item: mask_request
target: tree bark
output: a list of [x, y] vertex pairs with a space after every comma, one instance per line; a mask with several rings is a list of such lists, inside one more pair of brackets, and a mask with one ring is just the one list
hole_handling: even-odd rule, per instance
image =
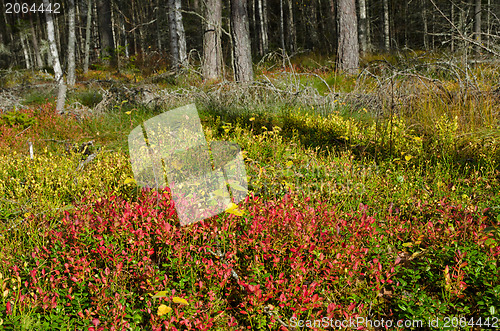
[[83, 69], [84, 73], [87, 73], [89, 68], [90, 46], [91, 37], [92, 19], [92, 0], [88, 0], [87, 6], [86, 31], [84, 61], [84, 67]]
[[268, 42], [267, 21], [267, 15], [265, 15], [265, 14], [267, 7], [265, 3], [265, 0], [257, 0], [259, 23], [259, 54], [260, 56], [264, 56], [268, 51]]
[[75, 5], [74, 0], [69, 0], [69, 4], [68, 13], [69, 19], [68, 54], [68, 64], [67, 83], [70, 87], [75, 85], [75, 45], [76, 41], [75, 24]]
[[387, 0], [383, 0], [383, 13], [384, 43], [384, 49], [385, 51], [389, 51], [390, 47], [390, 27], [389, 6], [389, 1]]
[[[482, 19], [482, 14], [481, 12], [482, 8], [481, 4], [481, 0], [475, 0], [475, 4], [474, 8], [475, 12], [474, 31], [475, 39], [478, 43], [481, 43], [481, 37], [482, 29], [481, 31]], [[476, 48], [476, 52], [478, 53], [482, 50], [481, 49], [478, 45]]]
[[204, 78], [208, 80], [217, 79], [221, 78], [222, 68], [222, 53], [221, 38], [222, 16], [222, 0], [206, 0], [205, 11], [205, 17], [206, 21], [205, 26], [203, 42], [203, 72]]
[[359, 68], [359, 51], [357, 27], [357, 20], [355, 0], [338, 0], [338, 8], [337, 12], [338, 16], [338, 27], [339, 34], [337, 67], [340, 71], [353, 72]]
[[38, 68], [42, 68], [44, 64], [40, 53], [40, 49], [38, 43], [35, 29], [34, 28], [32, 17], [30, 14], [30, 26], [32, 41], [35, 54], [36, 61], [37, 65]]
[[[56, 110], [60, 113], [64, 113], [64, 108], [66, 93], [66, 85], [64, 81], [63, 74], [59, 58], [59, 55], [55, 38], [55, 32], [52, 14], [48, 11], [45, 11], [46, 22], [47, 26], [47, 33], [49, 45], [53, 66], [55, 76], [55, 80], [59, 86], [58, 97], [57, 101]], [[49, 0], [42, 0], [45, 7], [49, 7]]]
[[427, 7], [427, 1], [425, 0], [423, 0], [421, 1], [422, 5], [422, 10], [423, 30], [424, 49], [427, 50], [429, 49], [429, 41], [428, 26]]
[[170, 39], [170, 49], [173, 60], [172, 65], [176, 71], [187, 64], [187, 59], [186, 42], [184, 28], [182, 20], [181, 7], [181, 0], [168, 0], [169, 19]]
[[247, 0], [230, 0], [231, 10], [231, 30], [233, 42], [234, 78], [236, 82], [248, 82], [253, 80], [253, 71], [252, 64], [251, 47], [249, 33], [249, 27], [247, 5]]
[[296, 51], [297, 47], [297, 40], [296, 25], [294, 20], [293, 5], [293, 0], [287, 0], [288, 10], [288, 26], [289, 28], [287, 29], [288, 33], [288, 47], [290, 51], [292, 54]]
[[111, 14], [110, 0], [97, 0], [97, 5], [99, 26], [101, 46], [101, 55], [103, 58], [105, 63], [112, 67], [116, 67], [116, 55], [115, 53]]
[[280, 10], [280, 44], [282, 51], [283, 56], [284, 56], [286, 52], [285, 45], [284, 25], [284, 15], [283, 4], [283, 0], [279, 0]]
[[360, 15], [359, 22], [359, 28], [360, 50], [363, 55], [364, 54], [368, 51], [367, 29], [367, 17], [366, 0], [359, 0], [359, 11]]
[[310, 0], [306, 7], [306, 11], [307, 19], [306, 17], [307, 25], [308, 36], [307, 40], [310, 48], [316, 50], [319, 44], [318, 30], [317, 7], [317, 0]]

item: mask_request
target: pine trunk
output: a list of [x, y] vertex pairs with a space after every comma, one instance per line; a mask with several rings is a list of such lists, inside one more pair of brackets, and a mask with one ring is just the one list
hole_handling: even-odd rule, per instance
[[113, 67], [116, 65], [115, 53], [111, 14], [110, 0], [97, 0], [97, 6], [99, 26], [101, 45], [101, 55], [103, 58], [105, 63]]
[[240, 82], [248, 82], [253, 80], [253, 74], [251, 50], [249, 31], [249, 27], [247, 5], [247, 0], [231, 0], [231, 28], [233, 43], [234, 77], [235, 81]]
[[337, 66], [340, 71], [353, 72], [359, 68], [359, 51], [357, 27], [356, 7], [355, 0], [338, 0], [338, 8], [337, 12], [338, 16], [339, 35], [338, 50], [338, 62]]
[[208, 80], [217, 79], [221, 78], [222, 68], [222, 53], [221, 38], [222, 16], [222, 0], [207, 0], [205, 8], [205, 17], [206, 21], [203, 42], [203, 72], [204, 78]]

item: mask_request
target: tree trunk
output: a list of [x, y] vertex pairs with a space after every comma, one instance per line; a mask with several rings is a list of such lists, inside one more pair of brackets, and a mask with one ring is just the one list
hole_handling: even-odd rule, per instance
[[[451, 26], [450, 27], [451, 31], [450, 35], [451, 43], [451, 52], [453, 53], [455, 50], [455, 32], [453, 26]], [[454, 3], [451, 3], [450, 10], [450, 20], [452, 24], [453, 25], [455, 24], [455, 7]]]
[[297, 40], [296, 25], [294, 20], [293, 7], [293, 0], [287, 0], [288, 10], [288, 26], [289, 28], [287, 29], [288, 33], [288, 47], [290, 51], [292, 54], [296, 51], [297, 47]]
[[306, 20], [307, 22], [307, 26], [308, 36], [307, 40], [310, 48], [314, 50], [318, 47], [319, 43], [318, 30], [317, 7], [317, 0], [310, 0], [306, 7], [307, 10], [305, 11], [307, 16]]
[[359, 0], [359, 12], [360, 16], [359, 21], [359, 28], [360, 50], [363, 55], [364, 54], [368, 51], [367, 29], [367, 17], [366, 0]]
[[22, 48], [23, 54], [24, 56], [26, 69], [30, 69], [31, 68], [31, 64], [28, 47], [26, 42], [22, 31], [19, 32], [21, 46]]
[[259, 54], [260, 56], [264, 56], [268, 51], [268, 38], [267, 25], [267, 21], [266, 19], [267, 15], [265, 15], [266, 7], [265, 0], [257, 0], [259, 23]]
[[38, 68], [42, 68], [44, 64], [41, 56], [39, 47], [36, 34], [33, 23], [32, 17], [30, 14], [30, 26], [32, 41], [35, 54], [36, 61], [37, 65]]
[[427, 7], [427, 2], [426, 0], [422, 0], [422, 15], [424, 31], [423, 30], [424, 49], [427, 50], [429, 49], [429, 44], [428, 26]]
[[[156, 20], [157, 46], [159, 52], [163, 51], [162, 50], [161, 33], [161, 17], [160, 4], [160, 0], [157, 0], [156, 3]], [[197, 10], [197, 9], [198, 8], [194, 9]]]
[[286, 52], [285, 45], [284, 25], [284, 17], [283, 4], [283, 0], [279, 0], [280, 8], [280, 43], [282, 51], [283, 56], [284, 56]]
[[[482, 25], [481, 0], [476, 0], [475, 3], [475, 8], [474, 6], [475, 13], [474, 30], [475, 40], [479, 43], [481, 43], [481, 32], [482, 34], [481, 25]], [[478, 46], [476, 48], [476, 52], [480, 54], [481, 48], [482, 47]]]
[[92, 19], [92, 0], [88, 0], [87, 6], [88, 6], [87, 10], [86, 29], [85, 49], [84, 62], [84, 73], [87, 73], [89, 68], [90, 46], [91, 37]]
[[222, 53], [221, 38], [222, 16], [222, 0], [206, 0], [205, 11], [205, 17], [206, 21], [205, 26], [203, 42], [203, 72], [204, 78], [208, 80], [217, 79], [221, 77], [222, 69]]
[[75, 30], [75, 5], [74, 0], [69, 0], [69, 4], [68, 13], [69, 19], [68, 54], [68, 64], [67, 83], [70, 87], [75, 85], [75, 45], [76, 41]]
[[24, 57], [26, 69], [30, 69], [31, 67], [31, 60], [29, 46], [25, 36], [25, 28], [22, 23], [20, 19], [18, 17], [17, 22], [18, 27], [19, 25], [19, 33], [18, 31], [21, 46]]
[[[61, 66], [59, 59], [59, 55], [55, 38], [55, 32], [52, 14], [48, 11], [45, 11], [46, 20], [47, 28], [47, 33], [50, 51], [53, 64], [53, 67], [56, 81], [59, 86], [58, 97], [57, 101], [56, 110], [60, 113], [64, 113], [64, 108], [66, 93], [66, 85], [64, 81], [63, 74]], [[49, 0], [42, 0], [45, 7], [49, 7]]]
[[338, 30], [339, 34], [338, 49], [338, 55], [337, 66], [340, 71], [353, 72], [359, 68], [359, 48], [358, 41], [356, 9], [355, 0], [338, 0], [338, 8], [337, 12], [338, 16]]
[[97, 0], [97, 6], [99, 26], [101, 46], [101, 55], [105, 63], [113, 67], [117, 66], [116, 65], [116, 56], [115, 52], [113, 35], [111, 13], [110, 0]]
[[389, 1], [387, 0], [383, 0], [383, 13], [384, 43], [384, 49], [385, 51], [389, 51], [390, 47], [390, 28], [389, 7]]
[[182, 20], [181, 7], [181, 0], [168, 0], [169, 19], [170, 39], [170, 49], [173, 60], [172, 66], [177, 70], [181, 67], [187, 65], [187, 56], [185, 34]]
[[248, 82], [253, 80], [253, 71], [252, 64], [251, 47], [249, 33], [249, 27], [247, 5], [247, 0], [230, 0], [231, 10], [231, 30], [233, 42], [234, 78], [236, 82]]

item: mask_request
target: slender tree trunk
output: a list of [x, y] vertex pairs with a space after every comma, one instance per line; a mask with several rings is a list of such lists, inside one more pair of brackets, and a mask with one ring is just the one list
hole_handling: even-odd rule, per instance
[[384, 38], [384, 50], [389, 52], [390, 48], [390, 27], [389, 6], [389, 1], [387, 0], [383, 0], [383, 18]]
[[[157, 46], [159, 52], [163, 51], [162, 50], [161, 33], [161, 17], [160, 4], [160, 0], [157, 0], [156, 3], [156, 20]], [[197, 8], [194, 9], [197, 10]]]
[[280, 8], [280, 42], [283, 56], [284, 56], [286, 52], [285, 43], [284, 23], [284, 15], [283, 4], [283, 0], [279, 0]]
[[84, 73], [87, 73], [89, 68], [90, 46], [91, 39], [92, 17], [92, 0], [88, 0], [87, 4], [88, 8], [87, 8], [86, 29], [85, 47], [84, 56], [84, 67], [83, 69]]
[[297, 47], [297, 39], [296, 26], [294, 18], [293, 7], [293, 0], [287, 0], [288, 14], [288, 45], [289, 49], [292, 54], [296, 51]]
[[[455, 30], [452, 25], [451, 27], [450, 25], [450, 31], [451, 31], [450, 35], [451, 41], [451, 52], [453, 53], [455, 50]], [[451, 3], [450, 10], [450, 20], [453, 24], [454, 26], [455, 22], [455, 7], [454, 3]]]
[[307, 18], [306, 16], [308, 36], [309, 45], [313, 50], [317, 49], [319, 43], [318, 30], [317, 7], [317, 0], [310, 0], [306, 7], [306, 12]]
[[68, 13], [69, 19], [68, 54], [68, 64], [67, 83], [70, 87], [75, 85], [75, 45], [76, 41], [75, 24], [75, 5], [74, 0], [69, 0], [69, 4]]
[[359, 16], [360, 14], [359, 23], [359, 28], [360, 50], [363, 55], [364, 54], [368, 51], [367, 30], [367, 17], [366, 0], [359, 0]]
[[222, 0], [206, 0], [205, 13], [205, 17], [206, 21], [203, 42], [203, 74], [205, 79], [210, 80], [220, 78], [222, 73], [222, 53], [221, 38], [222, 16]]
[[105, 63], [113, 67], [117, 66], [116, 65], [116, 56], [115, 52], [112, 26], [111, 11], [110, 0], [97, 0], [97, 5], [99, 26], [101, 45], [101, 56], [105, 59]]
[[25, 40], [24, 34], [23, 31], [20, 31], [19, 33], [20, 41], [23, 53], [24, 56], [26, 69], [31, 69], [31, 64], [29, 55], [29, 51], [27, 47], [27, 43]]
[[252, 64], [251, 47], [249, 33], [249, 27], [247, 5], [247, 0], [230, 0], [231, 10], [231, 30], [233, 42], [234, 76], [235, 81], [240, 82], [246, 82], [253, 81], [253, 71]]
[[[52, 14], [46, 10], [45, 12], [47, 28], [47, 33], [50, 51], [53, 63], [54, 75], [55, 73], [55, 79], [59, 86], [58, 96], [56, 110], [60, 113], [64, 113], [64, 108], [66, 93], [66, 85], [64, 81], [63, 74], [61, 66], [59, 59], [59, 55], [55, 38], [55, 32]], [[42, 0], [45, 7], [49, 7], [49, 0]]]
[[[475, 8], [474, 6], [475, 13], [474, 30], [475, 40], [479, 43], [481, 43], [482, 39], [482, 35], [481, 37], [482, 31], [481, 27], [482, 23], [482, 15], [481, 10], [482, 12], [481, 0], [475, 0]], [[480, 54], [481, 48], [482, 47], [477, 46], [476, 48], [476, 52]]]
[[422, 6], [422, 16], [424, 31], [423, 30], [424, 36], [423, 34], [424, 45], [424, 49], [427, 50], [429, 49], [429, 41], [428, 26], [427, 7], [427, 2], [426, 0], [422, 0], [421, 2]]
[[[409, 45], [408, 44], [409, 39], [408, 32], [408, 24], [409, 23], [405, 22], [404, 27], [404, 40], [405, 38], [404, 45], [405, 43], [405, 48], [408, 48]], [[408, 16], [409, 10], [408, 12], [409, 5], [408, 1], [405, 1], [404, 8], [404, 17], [408, 17]]]
[[38, 69], [39, 68], [43, 67], [44, 64], [40, 53], [40, 49], [38, 43], [35, 29], [34, 28], [32, 17], [30, 14], [30, 28], [33, 46], [36, 61]]
[[338, 23], [339, 27], [338, 30], [339, 34], [338, 53], [338, 69], [342, 71], [353, 72], [359, 68], [359, 46], [358, 41], [356, 9], [355, 0], [338, 0], [338, 8], [337, 12], [338, 16]]
[[491, 35], [490, 37], [491, 31], [490, 23], [491, 19], [491, 10], [492, 12], [491, 4], [491, 0], [488, 0], [487, 5], [487, 47], [490, 48], [490, 43]]
[[267, 53], [268, 49], [268, 43], [267, 24], [265, 12], [265, 0], [257, 0], [259, 23], [259, 56], [263, 56]]

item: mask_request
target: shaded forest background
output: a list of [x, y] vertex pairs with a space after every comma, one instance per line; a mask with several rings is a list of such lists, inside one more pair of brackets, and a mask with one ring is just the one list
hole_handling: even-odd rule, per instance
[[[76, 57], [77, 69], [84, 70], [87, 29], [89, 33], [89, 62], [92, 69], [106, 63], [119, 68], [130, 62], [141, 65], [150, 73], [174, 65], [175, 59], [171, 32], [176, 16], [171, 14], [177, 7], [185, 33], [186, 55], [190, 64], [199, 64], [203, 58], [203, 36], [207, 30], [205, 1], [201, 0], [144, 1], [130, 0], [75, 0], [74, 5], [76, 16]], [[362, 0], [356, 2], [360, 49], [361, 54], [373, 52], [409, 49], [444, 51], [465, 55], [499, 55], [500, 3], [491, 0], [451, 1], [447, 0], [385, 1]], [[313, 52], [323, 55], [336, 55], [338, 40], [338, 13], [337, 2], [333, 0], [248, 0], [248, 18], [252, 55], [254, 63], [270, 54], [280, 54], [283, 50], [289, 55]], [[44, 13], [30, 10], [19, 7], [18, 13], [6, 13], [8, 1], [2, 0], [2, 14], [0, 28], [0, 69], [29, 68], [52, 68]], [[67, 52], [71, 1], [61, 1], [59, 13], [51, 13], [54, 17], [56, 38], [63, 68], [68, 66]], [[222, 47], [224, 64], [231, 65], [230, 5], [228, 0], [223, 0], [222, 5]], [[473, 45], [478, 52], [471, 53]]]

